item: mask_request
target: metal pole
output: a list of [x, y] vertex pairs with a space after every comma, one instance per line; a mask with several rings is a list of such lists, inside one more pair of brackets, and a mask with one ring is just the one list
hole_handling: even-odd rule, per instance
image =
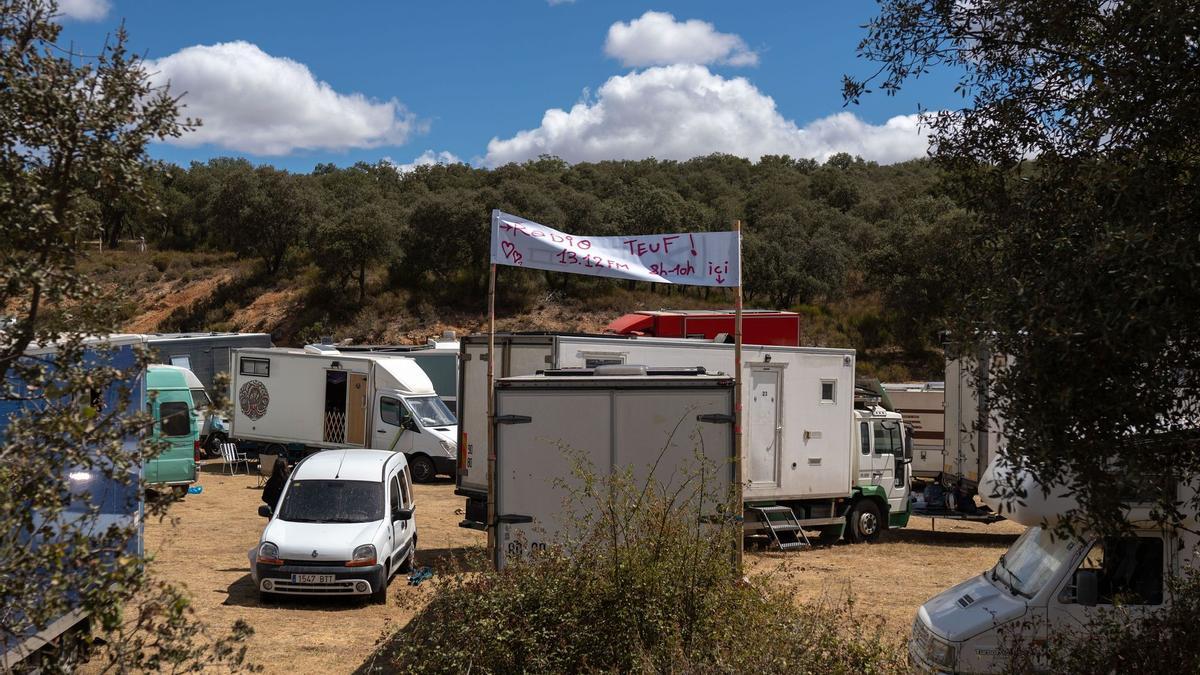
[[[735, 390], [734, 422], [735, 438], [735, 451], [734, 474], [736, 489], [736, 522], [744, 526], [743, 477], [743, 402], [742, 346], [743, 342], [742, 323], [743, 305], [741, 253], [741, 220], [736, 220], [735, 227], [738, 243], [738, 270], [739, 278], [735, 293], [735, 322], [734, 326], [735, 348], [734, 352]], [[740, 575], [742, 568], [744, 548], [744, 531], [737, 534], [737, 567]]]
[[487, 360], [487, 510], [487, 552], [490, 560], [496, 565], [496, 539], [495, 524], [496, 520], [495, 489], [495, 467], [496, 463], [495, 442], [494, 377], [495, 299], [497, 265], [491, 264], [490, 269], [488, 300], [489, 326]]

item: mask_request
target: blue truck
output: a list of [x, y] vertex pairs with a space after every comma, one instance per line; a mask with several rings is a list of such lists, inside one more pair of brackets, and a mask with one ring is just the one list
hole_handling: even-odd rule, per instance
[[[62, 480], [68, 484], [71, 500], [65, 511], [57, 516], [50, 530], [61, 532], [63, 527], [84, 522], [83, 529], [97, 541], [110, 526], [128, 527], [134, 525], [133, 536], [124, 542], [124, 553], [141, 556], [143, 552], [143, 532], [142, 519], [144, 501], [139, 483], [141, 467], [136, 467], [122, 480], [106, 477], [99, 467], [63, 466]], [[122, 403], [122, 388], [129, 392], [126, 412], [130, 415], [146, 406], [145, 373], [135, 370], [138, 349], [144, 348], [145, 337], [137, 335], [114, 335], [85, 342], [84, 366], [109, 366], [130, 374], [125, 380], [112, 382], [105, 390], [92, 392], [91, 403], [107, 411]], [[77, 584], [69, 584], [67, 589], [69, 610], [43, 625], [31, 627], [16, 637], [0, 639], [0, 671], [12, 670], [24, 662], [35, 661], [44, 650], [58, 647], [67, 633], [88, 629], [88, 616], [75, 599], [90, 581], [81, 578]], [[29, 392], [24, 382], [10, 370], [4, 374], [13, 397], [0, 397], [0, 444], [8, 444], [7, 429], [12, 420], [35, 411], [45, 402], [35, 395], [20, 401]], [[52, 364], [57, 350], [54, 345], [32, 347], [26, 351], [26, 358], [43, 360]], [[21, 531], [15, 535], [35, 550], [39, 545], [39, 539]], [[133, 453], [140, 439], [130, 435], [125, 439], [126, 449]]]

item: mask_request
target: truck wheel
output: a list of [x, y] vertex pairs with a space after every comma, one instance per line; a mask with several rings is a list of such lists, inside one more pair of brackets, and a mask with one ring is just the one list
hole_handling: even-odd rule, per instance
[[436, 477], [436, 469], [431, 459], [424, 455], [413, 455], [407, 460], [412, 471], [412, 480], [419, 483], [425, 483], [430, 482]]
[[859, 543], [876, 540], [882, 529], [882, 521], [879, 506], [871, 499], [860, 499], [851, 510], [847, 526], [847, 535], [849, 540], [854, 543]]
[[823, 526], [819, 533], [818, 544], [826, 546], [832, 546], [842, 539], [843, 533], [845, 526], [839, 525]]
[[228, 441], [227, 435], [223, 432], [214, 432], [207, 437], [205, 445], [206, 454], [208, 458], [215, 458], [221, 455], [219, 445]]

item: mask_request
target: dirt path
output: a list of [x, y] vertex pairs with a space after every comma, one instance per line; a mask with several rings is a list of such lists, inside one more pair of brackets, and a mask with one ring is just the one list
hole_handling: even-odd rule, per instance
[[[256, 514], [261, 495], [256, 476], [225, 476], [219, 462], [207, 464], [200, 483], [205, 489], [171, 508], [178, 525], [154, 522], [146, 525], [146, 550], [155, 556], [151, 572], [187, 586], [199, 617], [217, 630], [226, 630], [238, 617], [247, 620], [256, 632], [250, 642], [250, 658], [268, 673], [351, 673], [369, 657], [380, 638], [408, 622], [430, 586], [408, 587], [401, 576], [393, 580], [389, 604], [383, 607], [345, 599], [287, 600], [263, 606], [249, 577], [247, 553], [257, 543], [265, 521]], [[932, 532], [929, 519], [914, 519], [910, 528], [887, 533], [878, 544], [813, 549], [787, 555], [769, 552], [747, 552], [747, 572], [774, 572], [776, 581], [794, 588], [797, 600], [843, 602], [849, 589], [864, 612], [882, 618], [886, 629], [898, 637], [907, 633], [919, 604], [944, 589], [989, 568], [1023, 528], [1008, 522], [987, 526], [939, 521]], [[415, 486], [420, 543], [417, 563], [445, 571], [447, 557], [468, 547], [484, 545], [484, 533], [458, 528], [462, 498], [454, 496], [452, 482]]]

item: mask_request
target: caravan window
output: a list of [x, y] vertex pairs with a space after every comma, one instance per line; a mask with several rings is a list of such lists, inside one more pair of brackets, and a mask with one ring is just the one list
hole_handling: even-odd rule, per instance
[[832, 380], [823, 380], [820, 385], [821, 389], [820, 395], [822, 403], [836, 403], [836, 381]]
[[270, 361], [265, 358], [256, 358], [242, 357], [240, 360], [240, 374], [263, 377], [269, 377]]

